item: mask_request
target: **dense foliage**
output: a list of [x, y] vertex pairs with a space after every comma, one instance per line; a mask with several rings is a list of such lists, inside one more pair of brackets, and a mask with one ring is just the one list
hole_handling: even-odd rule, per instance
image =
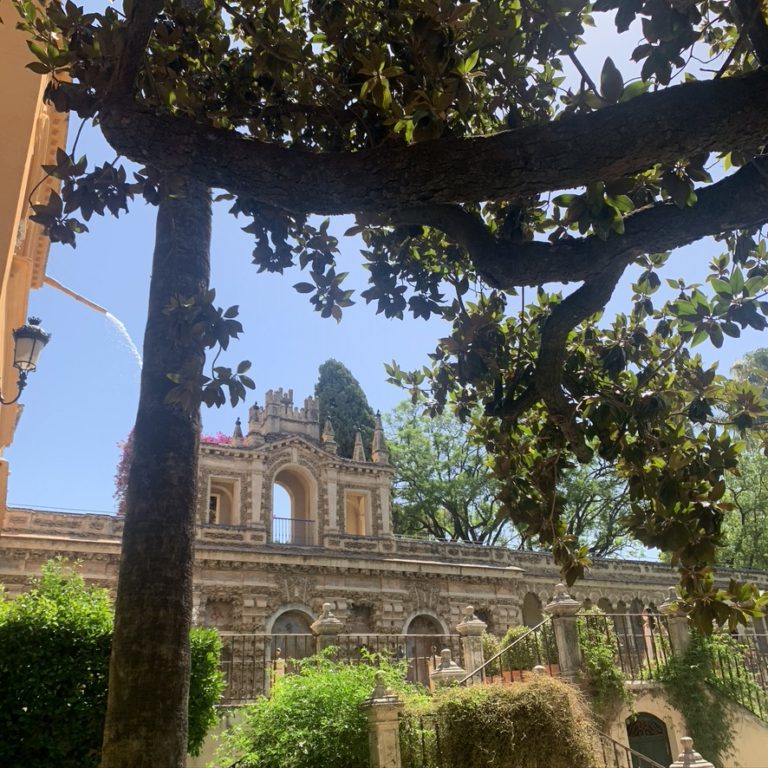
[[[768, 220], [768, 160], [763, 149], [768, 129], [768, 22], [763, 0], [566, 0], [345, 2], [257, 0], [130, 0], [91, 14], [68, 0], [15, 0], [31, 42], [31, 70], [53, 76], [45, 94], [56, 108], [95, 122], [119, 157], [87, 158], [62, 147], [44, 171], [62, 181], [61, 191], [35, 207], [34, 218], [55, 242], [74, 244], [93, 214], [125, 212], [137, 195], [160, 207], [198, 196], [198, 220], [208, 216], [207, 187], [221, 189], [254, 238], [253, 261], [260, 271], [305, 270], [297, 287], [324, 317], [338, 318], [353, 300], [337, 267], [338, 241], [316, 215], [353, 214], [371, 284], [361, 295], [387, 317], [438, 315], [451, 325], [424, 369], [409, 374], [391, 364], [390, 377], [410, 390], [427, 389], [436, 410], [453, 406], [461, 418], [478, 412], [473, 431], [491, 455], [503, 509], [526, 539], [550, 548], [570, 583], [589, 565], [588, 548], [570, 534], [558, 481], [574, 462], [589, 463], [596, 454], [615, 465], [628, 490], [627, 536], [671, 553], [696, 622], [739, 621], [762, 605], [755, 589], [718, 589], [710, 572], [721, 537], [725, 476], [739, 464], [733, 432], [748, 428], [768, 412], [761, 387], [724, 381], [690, 349], [767, 326], [768, 258], [762, 230]], [[217, 309], [207, 285], [207, 257], [198, 253], [165, 274], [153, 268], [153, 297], [163, 296], [162, 323], [150, 324], [145, 357], [172, 370], [146, 370], [138, 424], [158, 423], [159, 413], [181, 428], [194, 422], [200, 405], [236, 401], [253, 384], [244, 371], [216, 365], [202, 374], [202, 350], [226, 346], [240, 331], [235, 308]], [[153, 489], [194, 485], [194, 446], [187, 429], [182, 460], [171, 442], [137, 428], [137, 454], [155, 471]], [[141, 621], [160, 623], [164, 615], [138, 579], [120, 615], [133, 611], [114, 643], [124, 664], [129, 646], [141, 649], [143, 667], [158, 649], [142, 643]], [[596, 22], [628, 40], [626, 61], [607, 59], [592, 73], [579, 58], [586, 28]], [[718, 238], [707, 278], [676, 277], [673, 251], [708, 235]], [[138, 469], [131, 473], [141, 525], [129, 559], [150, 563], [143, 580], [160, 571], [164, 553], [150, 548], [154, 506], [140, 504]], [[629, 267], [638, 267], [623, 314], [603, 320], [600, 314]], [[170, 573], [189, 574], [192, 553], [190, 547], [174, 555]], [[168, 588], [187, 606], [190, 583], [167, 578]], [[169, 688], [167, 680], [141, 684], [151, 700]], [[177, 516], [186, 524], [193, 518], [191, 493]], [[190, 253], [180, 239], [167, 253]], [[128, 511], [126, 534], [137, 518]]]
[[507, 519], [498, 516], [497, 485], [492, 476], [486, 450], [469, 440], [469, 428], [448, 412], [431, 418], [423, 413], [423, 406], [407, 402], [399, 404], [386, 420], [387, 438], [391, 464], [395, 467], [392, 514], [395, 532], [408, 535], [426, 534], [441, 540], [462, 541], [485, 544], [509, 544], [513, 535]]
[[[98, 767], [106, 706], [107, 680], [112, 632], [112, 608], [108, 591], [86, 586], [81, 577], [62, 561], [51, 561], [44, 567], [41, 577], [33, 582], [32, 588], [11, 601], [0, 594], [0, 720], [3, 736], [0, 740], [0, 764], [9, 768], [45, 768], [55, 765], [65, 768]], [[192, 755], [199, 752], [206, 734], [217, 719], [215, 707], [224, 688], [219, 666], [220, 641], [215, 630], [195, 629], [191, 634], [192, 660], [189, 726], [189, 750]]]
[[571, 768], [575, 765], [593, 768], [597, 765], [594, 749], [594, 726], [587, 707], [574, 687], [553, 678], [539, 676], [528, 682], [507, 686], [476, 686], [439, 691], [429, 707], [407, 708], [402, 742], [403, 768]]
[[323, 430], [326, 420], [330, 420], [333, 429], [339, 455], [348, 458], [352, 458], [356, 432], [361, 433], [366, 458], [370, 458], [375, 419], [374, 414], [359, 383], [348, 368], [337, 360], [329, 359], [319, 367], [319, 376], [315, 388], [315, 396], [318, 400], [321, 431]]
[[620, 645], [611, 621], [606, 619], [598, 609], [582, 610], [577, 621], [577, 629], [582, 662], [582, 675], [586, 686], [586, 690], [597, 718], [604, 722], [609, 722], [616, 713], [617, 708], [624, 704], [631, 706], [632, 698], [625, 681], [624, 673], [616, 664], [616, 650]]
[[740, 703], [764, 718], [768, 711], [768, 697], [756, 682], [747, 662], [745, 648], [739, 641], [727, 634], [714, 634], [706, 636], [693, 632], [689, 646], [684, 653], [670, 658], [655, 675], [661, 680], [670, 702], [684, 717], [688, 734], [693, 738], [697, 748], [718, 766], [722, 766], [733, 744], [735, 715], [732, 709], [734, 703]]
[[382, 674], [385, 685], [410, 698], [423, 696], [403, 682], [403, 670], [380, 657], [368, 659], [370, 663], [351, 665], [332, 662], [327, 655], [302, 660], [299, 674], [287, 676], [277, 681], [269, 698], [263, 698], [245, 709], [237, 726], [227, 736], [218, 761], [219, 766], [229, 766], [237, 759], [241, 768], [368, 768], [369, 760], [367, 715], [359, 706], [374, 690], [377, 674]]

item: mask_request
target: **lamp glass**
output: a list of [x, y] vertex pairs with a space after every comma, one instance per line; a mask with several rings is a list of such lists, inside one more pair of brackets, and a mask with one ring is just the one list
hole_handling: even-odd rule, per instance
[[49, 335], [37, 325], [28, 324], [17, 329], [13, 332], [15, 345], [14, 350], [14, 367], [23, 372], [31, 372], [35, 370], [39, 356], [49, 339]]

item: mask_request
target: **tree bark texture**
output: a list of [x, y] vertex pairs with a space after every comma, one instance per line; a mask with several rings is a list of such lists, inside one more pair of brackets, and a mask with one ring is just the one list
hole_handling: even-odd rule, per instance
[[417, 205], [496, 200], [574, 187], [644, 171], [658, 163], [672, 163], [695, 153], [754, 148], [762, 144], [768, 132], [768, 72], [761, 70], [739, 77], [680, 84], [587, 114], [568, 115], [556, 121], [484, 137], [439, 139], [408, 146], [386, 144], [366, 151], [317, 153], [267, 144], [231, 131], [204, 126], [179, 116], [163, 117], [127, 107], [105, 110], [100, 124], [109, 143], [122, 155], [168, 172], [185, 173], [210, 185], [287, 210], [322, 214], [389, 213]]
[[101, 768], [181, 768], [185, 765], [187, 737], [187, 705], [190, 667], [189, 640], [191, 617], [197, 465], [200, 425], [199, 407], [192, 414], [164, 401], [172, 384], [166, 374], [183, 370], [201, 372], [206, 354], [196, 338], [175, 336], [171, 320], [163, 311], [174, 296], [193, 297], [208, 289], [211, 222], [211, 202], [208, 187], [187, 181], [184, 196], [163, 200], [159, 206], [138, 412], [134, 433], [134, 457], [128, 480], [126, 516], [123, 535]]

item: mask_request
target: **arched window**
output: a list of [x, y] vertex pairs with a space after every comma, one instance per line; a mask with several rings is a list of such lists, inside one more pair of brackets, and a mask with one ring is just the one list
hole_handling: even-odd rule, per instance
[[315, 545], [318, 539], [316, 509], [316, 501], [314, 497], [314, 488], [306, 474], [298, 468], [289, 467], [281, 470], [275, 475], [273, 487], [272, 510], [272, 541], [276, 543], [300, 545]]

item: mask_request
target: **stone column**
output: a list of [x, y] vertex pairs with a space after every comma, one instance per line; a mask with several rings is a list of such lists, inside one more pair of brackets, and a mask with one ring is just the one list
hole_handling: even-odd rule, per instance
[[441, 661], [438, 667], [430, 673], [430, 682], [436, 688], [450, 685], [461, 681], [467, 676], [467, 672], [452, 660], [451, 649], [443, 649], [441, 652]]
[[575, 682], [579, 679], [581, 664], [581, 653], [579, 644], [576, 613], [582, 608], [580, 603], [568, 595], [564, 584], [560, 583], [555, 586], [555, 594], [553, 600], [544, 607], [544, 612], [552, 616], [552, 622], [557, 646], [561, 677], [569, 682]]
[[338, 638], [344, 627], [344, 623], [332, 614], [332, 603], [324, 603], [321, 615], [310, 627], [312, 632], [315, 636], [316, 648], [316, 652], [319, 653], [327, 647], [338, 645]]
[[671, 648], [674, 655], [682, 655], [689, 645], [691, 636], [687, 617], [682, 613], [677, 593], [675, 587], [668, 587], [668, 597], [659, 605], [659, 611], [667, 617]]
[[401, 768], [399, 729], [399, 712], [403, 704], [396, 695], [385, 687], [383, 673], [376, 672], [376, 687], [368, 698], [361, 703], [360, 709], [367, 714], [369, 729], [369, 742], [370, 768]]
[[681, 743], [683, 747], [683, 752], [679, 755], [678, 760], [672, 763], [670, 768], [714, 768], [713, 764], [705, 759], [697, 752], [693, 748], [693, 740], [689, 737], [681, 737]]
[[478, 675], [474, 675], [467, 681], [469, 685], [483, 682], [485, 678], [485, 670], [481, 669], [485, 663], [482, 641], [482, 636], [488, 625], [475, 615], [473, 606], [469, 605], [463, 611], [462, 621], [455, 627], [461, 637], [462, 655], [462, 662], [465, 668], [471, 673], [481, 670]]

